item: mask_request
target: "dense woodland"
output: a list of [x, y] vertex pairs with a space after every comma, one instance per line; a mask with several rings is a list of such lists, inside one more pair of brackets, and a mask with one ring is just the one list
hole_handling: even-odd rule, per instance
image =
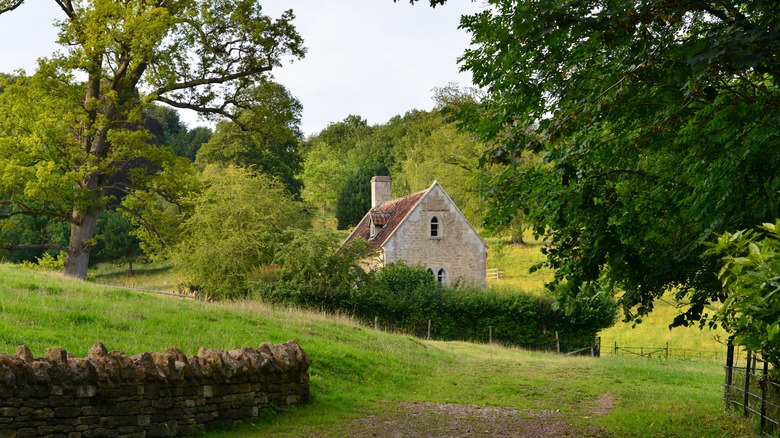
[[[653, 310], [653, 302], [668, 293], [687, 305], [673, 325], [724, 325], [741, 343], [757, 349], [779, 368], [780, 348], [777, 219], [780, 215], [780, 17], [773, 2], [589, 1], [580, 2], [491, 0], [482, 12], [462, 18], [461, 27], [473, 37], [459, 64], [472, 73], [478, 91], [446, 85], [435, 93], [436, 108], [412, 111], [371, 127], [357, 114], [335, 122], [311, 138], [302, 138], [299, 128], [301, 105], [290, 90], [270, 78], [282, 57], [301, 58], [307, 53], [290, 11], [277, 18], [267, 17], [253, 0], [184, 0], [168, 4], [105, 1], [86, 3], [55, 0], [64, 12], [59, 40], [68, 50], [41, 61], [35, 74], [4, 74], [0, 80], [0, 237], [5, 259], [61, 263], [66, 274], [86, 279], [90, 262], [145, 259], [168, 260], [185, 274], [191, 287], [212, 298], [263, 295], [306, 304], [310, 291], [335, 296], [379, 280], [363, 277], [356, 263], [366, 248], [339, 248], [339, 230], [353, 226], [368, 208], [368, 181], [372, 175], [390, 174], [396, 196], [425, 188], [437, 178], [472, 222], [519, 240], [527, 226], [545, 240], [546, 265], [557, 272], [551, 288], [564, 315], [584, 315], [617, 297], [626, 319], [638, 321]], [[175, 109], [193, 110], [216, 123], [214, 131], [183, 126]], [[24, 0], [0, 0], [0, 13], [11, 13]], [[430, 0], [431, 7], [447, 0]]]

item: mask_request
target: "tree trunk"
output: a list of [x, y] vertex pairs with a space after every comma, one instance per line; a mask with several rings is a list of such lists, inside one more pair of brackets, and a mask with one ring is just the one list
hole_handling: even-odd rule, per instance
[[522, 246], [527, 246], [527, 244], [524, 240], [522, 233], [521, 234], [513, 236], [510, 244], [514, 244]]
[[[67, 260], [66, 258], [63, 274], [86, 280], [90, 253], [92, 246], [90, 242], [94, 234], [99, 213], [99, 209], [86, 213], [78, 223], [71, 224], [71, 232]], [[74, 217], [78, 214], [74, 212]]]

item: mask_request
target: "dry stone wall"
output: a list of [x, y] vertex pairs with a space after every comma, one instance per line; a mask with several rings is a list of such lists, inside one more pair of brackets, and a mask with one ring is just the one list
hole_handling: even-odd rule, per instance
[[117, 351], [108, 351], [102, 343], [97, 343], [90, 348], [87, 359], [76, 358], [61, 348], [47, 348], [44, 358], [35, 359], [25, 345], [18, 348], [16, 356], [0, 355], [0, 437], [162, 437], [183, 436], [233, 425], [243, 421], [256, 419], [263, 409], [274, 406], [283, 408], [304, 403], [309, 400], [309, 379], [308, 370], [311, 360], [296, 342], [290, 341], [279, 345], [263, 343], [260, 347], [226, 351], [201, 348], [197, 356], [188, 357], [174, 347], [163, 353], [152, 352], [129, 356]]

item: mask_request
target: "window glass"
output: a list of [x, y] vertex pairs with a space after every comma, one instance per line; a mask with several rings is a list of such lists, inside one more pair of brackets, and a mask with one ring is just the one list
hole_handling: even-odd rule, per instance
[[444, 269], [442, 268], [441, 270], [440, 268], [437, 274], [437, 281], [443, 286], [445, 285], [446, 281], [446, 273]]
[[439, 222], [438, 218], [434, 216], [431, 220], [430, 225], [430, 237], [440, 237], [439, 234]]

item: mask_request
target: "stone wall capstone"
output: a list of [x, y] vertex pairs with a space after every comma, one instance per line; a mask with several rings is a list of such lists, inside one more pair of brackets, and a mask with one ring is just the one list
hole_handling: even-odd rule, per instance
[[18, 347], [16, 356], [0, 354], [0, 438], [51, 437], [162, 437], [185, 436], [256, 419], [263, 409], [271, 407], [283, 408], [307, 402], [309, 398], [309, 381], [308, 368], [312, 361], [295, 341], [278, 345], [263, 343], [260, 347], [226, 351], [201, 348], [196, 356], [188, 357], [174, 347], [162, 353], [154, 352], [128, 356], [118, 351], [108, 351], [100, 341], [91, 347], [86, 358], [77, 358], [60, 348], [47, 348], [44, 358], [35, 359], [26, 345]]

